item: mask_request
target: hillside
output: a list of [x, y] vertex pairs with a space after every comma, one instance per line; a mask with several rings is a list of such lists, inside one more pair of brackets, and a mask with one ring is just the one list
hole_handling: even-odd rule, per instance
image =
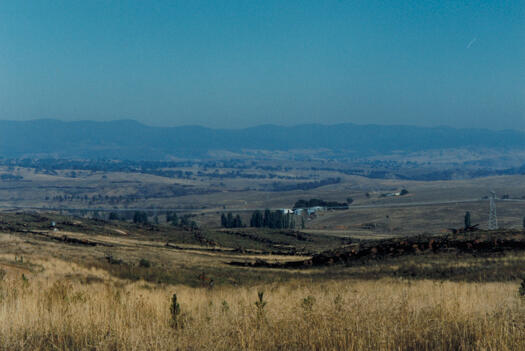
[[[523, 350], [525, 326], [523, 297], [519, 293], [525, 266], [523, 246], [516, 248], [498, 245], [497, 250], [432, 250], [428, 246], [397, 256], [368, 250], [403, 246], [399, 241], [359, 241], [366, 258], [338, 265], [334, 257], [344, 258], [349, 246], [333, 249], [320, 254], [282, 255], [262, 251], [281, 250], [286, 246], [275, 247], [275, 239], [301, 250], [304, 246], [315, 245], [320, 249], [327, 243], [334, 248], [342, 244], [312, 234], [303, 238], [284, 232], [257, 232], [238, 240], [238, 232], [218, 231], [200, 232], [166, 226], [145, 226], [116, 221], [105, 221], [61, 216], [56, 213], [2, 213], [0, 220], [0, 306], [0, 350], [365, 350]], [[311, 265], [302, 269], [270, 268], [230, 265], [232, 261], [290, 262], [294, 257], [299, 263], [308, 257], [334, 259], [333, 264]], [[480, 249], [491, 241], [509, 238], [508, 232], [480, 233]], [[523, 245], [523, 232], [513, 232], [512, 236]], [[457, 242], [469, 244], [472, 238], [458, 235]], [[51, 220], [56, 221], [56, 230], [50, 230]], [[483, 239], [488, 233], [493, 240]]]

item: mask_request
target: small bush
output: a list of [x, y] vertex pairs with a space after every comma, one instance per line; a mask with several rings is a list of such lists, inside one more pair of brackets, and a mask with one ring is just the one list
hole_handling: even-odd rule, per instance
[[257, 319], [260, 320], [264, 318], [264, 309], [267, 303], [268, 302], [264, 301], [264, 292], [262, 291], [258, 291], [258, 301], [255, 302], [255, 306], [257, 307]]
[[143, 259], [140, 259], [139, 263], [139, 267], [148, 268], [152, 267], [151, 266], [151, 262], [146, 259], [142, 258]]
[[334, 305], [338, 308], [340, 308], [341, 307], [343, 303], [343, 299], [342, 299], [341, 295], [338, 294], [334, 299]]
[[301, 305], [305, 313], [311, 313], [312, 311], [316, 301], [315, 297], [308, 295], [310, 296], [308, 296], [302, 300]]
[[181, 311], [180, 306], [177, 300], [177, 296], [175, 292], [172, 297], [172, 300], [170, 308], [171, 320], [171, 326], [176, 329], [182, 328], [183, 324], [181, 316]]
[[522, 281], [520, 286], [518, 290], [519, 294], [521, 297], [525, 297], [525, 277]]

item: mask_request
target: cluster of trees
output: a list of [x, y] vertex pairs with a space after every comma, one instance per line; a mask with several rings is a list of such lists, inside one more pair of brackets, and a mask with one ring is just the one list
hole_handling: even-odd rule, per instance
[[[177, 227], [185, 227], [198, 228], [197, 223], [191, 219], [196, 215], [187, 214], [179, 216], [174, 212], [166, 212], [166, 223], [170, 224]], [[131, 219], [136, 224], [150, 224], [150, 219], [153, 224], [159, 224], [159, 216], [155, 215], [150, 218], [146, 212], [142, 211], [135, 211]], [[130, 220], [130, 214], [114, 212], [110, 212], [108, 219], [111, 220], [118, 220], [125, 221]], [[94, 218], [100, 217], [97, 211], [94, 212]]]
[[250, 221], [250, 226], [259, 228], [263, 227], [277, 229], [282, 229], [295, 228], [295, 220], [293, 214], [286, 214], [279, 210], [273, 211], [266, 209], [264, 213], [258, 210], [253, 212]]
[[134, 214], [133, 218], [133, 222], [137, 224], [148, 224], [148, 217], [146, 212], [142, 211], [136, 211]]
[[341, 182], [341, 178], [329, 178], [318, 181], [307, 182], [291, 184], [289, 183], [284, 183], [276, 182], [272, 183], [271, 191], [281, 191], [304, 190], [309, 190], [324, 186], [333, 184], [337, 184]]
[[230, 211], [226, 216], [223, 212], [223, 214], [221, 214], [221, 226], [225, 228], [239, 228], [244, 226], [242, 222], [241, 217], [238, 215], [234, 216]]
[[[337, 209], [348, 209], [348, 204], [347, 202], [341, 203], [334, 201], [326, 201], [319, 199], [313, 198], [309, 200], [305, 200], [301, 199], [295, 202], [294, 209], [315, 207], [317, 206], [330, 208]], [[354, 201], [350, 198], [346, 199], [349, 201]]]
[[177, 213], [173, 212], [169, 212], [167, 213], [166, 214], [166, 222], [178, 227], [186, 227], [197, 228], [197, 225], [195, 221], [194, 221], [190, 219], [195, 215], [187, 214], [178, 217]]
[[141, 196], [133, 194], [127, 195], [112, 196], [104, 195], [97, 194], [90, 196], [86, 194], [62, 194], [64, 195], [46, 196], [44, 199], [47, 201], [61, 202], [68, 201], [72, 201], [85, 202], [91, 205], [99, 203], [115, 205], [118, 204], [128, 204], [136, 201], [142, 198], [147, 198], [147, 196]]

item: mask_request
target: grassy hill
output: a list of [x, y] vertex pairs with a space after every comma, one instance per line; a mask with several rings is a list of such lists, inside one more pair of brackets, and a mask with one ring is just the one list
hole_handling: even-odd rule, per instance
[[[495, 349], [522, 350], [525, 346], [525, 306], [519, 294], [520, 281], [525, 274], [525, 251], [519, 246], [509, 247], [509, 239], [525, 244], [525, 235], [520, 232], [484, 232], [456, 236], [456, 244], [433, 251], [428, 237], [414, 237], [408, 246], [413, 248], [401, 255], [392, 254], [390, 248], [403, 245], [403, 239], [344, 241], [338, 237], [289, 231], [251, 230], [196, 230], [159, 225], [136, 225], [126, 222], [93, 220], [50, 213], [19, 213], [2, 213], [0, 217], [0, 350], [46, 350], [87, 349], [108, 350], [239, 349], [256, 350], [343, 349], [348, 350]], [[324, 256], [324, 264], [298, 269], [232, 266], [231, 261], [258, 262], [302, 262]], [[367, 255], [355, 260], [328, 261], [354, 249]], [[174, 293], [179, 308], [172, 308]], [[491, 244], [489, 251], [477, 246]]]

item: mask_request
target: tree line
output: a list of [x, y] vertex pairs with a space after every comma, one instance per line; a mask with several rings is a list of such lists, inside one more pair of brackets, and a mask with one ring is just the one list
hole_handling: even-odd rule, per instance
[[[257, 210], [252, 213], [249, 223], [250, 227], [260, 228], [283, 229], [288, 229], [295, 228], [296, 225], [294, 215], [285, 213], [279, 210], [273, 211], [266, 209], [264, 212]], [[245, 227], [239, 214], [235, 216], [230, 212], [226, 214], [221, 214], [221, 226], [225, 228], [236, 228]], [[304, 226], [304, 221], [302, 225]]]
[[286, 229], [295, 228], [295, 219], [293, 214], [285, 213], [279, 210], [273, 211], [267, 209], [263, 212], [257, 210], [253, 212], [250, 221], [250, 227], [262, 228], [263, 227], [275, 229]]
[[336, 209], [348, 209], [348, 205], [353, 202], [353, 198], [347, 198], [347, 202], [340, 203], [336, 201], [326, 201], [319, 199], [313, 198], [309, 200], [299, 199], [294, 205], [293, 209], [302, 209], [319, 206], [320, 207], [324, 207]]
[[244, 226], [241, 219], [240, 215], [233, 216], [233, 215], [230, 211], [226, 216], [223, 212], [223, 214], [221, 214], [221, 226], [225, 228], [239, 228]]

